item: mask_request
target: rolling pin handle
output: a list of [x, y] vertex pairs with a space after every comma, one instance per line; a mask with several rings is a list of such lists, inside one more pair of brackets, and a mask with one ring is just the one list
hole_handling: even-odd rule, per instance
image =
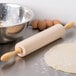
[[75, 24], [74, 22], [71, 22], [67, 23], [64, 27], [65, 29], [69, 29], [73, 27]]

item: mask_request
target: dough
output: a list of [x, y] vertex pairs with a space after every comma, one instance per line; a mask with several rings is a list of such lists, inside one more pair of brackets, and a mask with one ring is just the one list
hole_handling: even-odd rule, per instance
[[55, 46], [46, 53], [45, 52], [44, 59], [47, 65], [57, 70], [59, 70], [70, 73], [76, 73], [76, 44], [74, 43], [68, 43], [64, 44], [60, 44]]

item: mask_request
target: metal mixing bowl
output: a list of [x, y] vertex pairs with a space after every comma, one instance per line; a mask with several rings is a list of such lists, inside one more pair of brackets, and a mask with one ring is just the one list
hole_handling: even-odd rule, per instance
[[15, 40], [16, 39], [22, 36], [21, 32], [22, 33], [25, 27], [26, 28], [25, 26], [27, 26], [27, 24], [30, 20], [31, 22], [32, 17], [33, 19], [33, 14], [32, 10], [28, 9], [30, 8], [24, 7], [23, 7], [17, 4], [14, 4], [10, 3], [12, 4], [8, 3], [0, 3], [0, 43], [4, 43]]

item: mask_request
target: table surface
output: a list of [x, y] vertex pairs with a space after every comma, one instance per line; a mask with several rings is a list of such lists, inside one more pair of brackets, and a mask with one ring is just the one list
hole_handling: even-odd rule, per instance
[[[30, 75], [35, 76], [76, 76], [76, 74], [70, 74], [59, 71], [57, 71], [47, 66], [44, 60], [44, 55], [49, 49], [55, 45], [59, 44], [60, 43], [65, 43], [69, 42], [68, 43], [70, 42], [75, 43], [76, 41], [76, 27], [73, 28], [66, 31], [66, 35], [62, 38], [64, 39], [60, 39], [52, 43], [51, 43], [48, 45], [38, 50], [27, 56], [23, 58], [18, 57], [14, 58], [7, 62], [0, 62], [0, 76], [32, 76]], [[15, 45], [18, 41], [22, 40], [23, 39], [19, 39], [19, 40], [9, 43], [5, 44], [1, 44], [0, 47], [0, 56], [4, 53], [13, 49]], [[29, 26], [25, 31], [23, 34], [24, 34], [23, 40], [24, 38], [27, 38], [33, 35], [34, 34], [38, 33], [40, 31], [36, 30], [33, 30], [31, 26]]]

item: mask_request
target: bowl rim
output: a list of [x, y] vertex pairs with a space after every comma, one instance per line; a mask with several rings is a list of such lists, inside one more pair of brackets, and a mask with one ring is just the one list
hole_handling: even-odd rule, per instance
[[[22, 7], [25, 13], [25, 10], [27, 9], [27, 10], [31, 12], [31, 15], [29, 19], [24, 21], [24, 22], [19, 23], [14, 25], [8, 26], [3, 26], [1, 27], [0, 25], [0, 28], [12, 27], [21, 25], [26, 23], [32, 20], [34, 16], [34, 13], [32, 9], [26, 6], [20, 5], [22, 4], [12, 3], [0, 3], [1, 4], [10, 4], [14, 5], [12, 4], [17, 5], [21, 7]], [[25, 9], [23, 8], [26, 8], [26, 9]]]

